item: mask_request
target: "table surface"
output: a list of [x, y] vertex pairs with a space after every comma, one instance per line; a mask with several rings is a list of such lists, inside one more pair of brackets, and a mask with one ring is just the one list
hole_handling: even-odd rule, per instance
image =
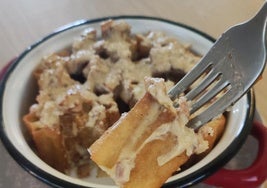
[[[15, 0], [0, 0], [0, 69], [11, 59], [17, 56], [28, 46], [50, 33], [57, 28], [61, 26], [80, 19], [91, 19], [105, 16], [124, 15], [142, 15], [159, 17], [182, 23], [193, 27], [206, 33], [215, 38], [217, 38], [229, 27], [238, 23], [245, 21], [253, 16], [265, 2], [261, 0], [218, 0], [214, 1], [206, 0], [188, 0], [184, 1], [170, 0], [141, 0], [111, 0], [107, 1], [99, 0], [78, 0], [74, 1], [70, 0]], [[256, 103], [257, 109], [265, 124], [267, 123], [267, 99], [266, 101], [267, 92], [266, 88], [267, 84], [267, 68], [263, 74], [263, 78], [255, 85]], [[28, 175], [24, 175], [22, 169], [20, 178], [25, 181], [33, 181], [24, 178]], [[38, 187], [39, 180], [29, 183], [34, 187]], [[16, 187], [24, 186], [19, 183], [8, 182]], [[8, 173], [12, 174], [12, 164], [9, 168]], [[8, 154], [4, 154], [4, 159], [10, 158]], [[4, 185], [0, 177], [0, 187]], [[0, 142], [0, 149], [4, 146]]]

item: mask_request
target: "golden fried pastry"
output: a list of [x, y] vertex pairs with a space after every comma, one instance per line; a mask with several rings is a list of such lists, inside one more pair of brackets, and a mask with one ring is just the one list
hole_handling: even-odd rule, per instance
[[207, 150], [199, 154], [195, 154], [191, 156], [190, 157], [188, 161], [181, 167], [183, 170], [188, 168], [195, 164], [205, 157], [214, 147], [221, 137], [224, 131], [226, 123], [226, 119], [224, 115], [222, 114], [220, 115], [204, 125], [198, 130], [198, 134], [201, 134], [204, 140], [208, 141], [208, 146], [209, 146]]
[[146, 78], [147, 87], [147, 91], [143, 98], [126, 114], [123, 116], [98, 139], [89, 149], [91, 155], [91, 159], [103, 170], [108, 173], [120, 187], [151, 187], [159, 187], [183, 164], [187, 161], [189, 157], [195, 153], [201, 153], [209, 148], [208, 141], [204, 140], [201, 134], [197, 134], [191, 129], [185, 126], [189, 119], [189, 112], [190, 104], [183, 98], [180, 99], [179, 108], [175, 109], [172, 102], [168, 96], [163, 79], [154, 79]]

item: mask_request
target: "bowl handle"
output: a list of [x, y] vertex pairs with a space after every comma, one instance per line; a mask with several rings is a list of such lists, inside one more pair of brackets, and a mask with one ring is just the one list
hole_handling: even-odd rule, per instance
[[259, 122], [255, 121], [253, 124], [252, 130], [250, 134], [257, 139], [259, 144], [259, 148], [256, 160], [253, 163], [250, 167], [244, 169], [238, 170], [221, 169], [204, 181], [204, 183], [215, 186], [219, 186], [227, 188], [228, 187], [233, 187], [252, 188], [259, 187], [267, 178], [267, 127], [266, 127]]

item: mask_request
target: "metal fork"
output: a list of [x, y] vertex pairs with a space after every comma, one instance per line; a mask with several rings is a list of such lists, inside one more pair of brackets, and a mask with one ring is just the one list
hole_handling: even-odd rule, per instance
[[[267, 2], [265, 3], [258, 13], [250, 20], [244, 23], [232, 27], [228, 30], [217, 40], [213, 46], [194, 68], [181, 79], [168, 93], [173, 100], [190, 88], [189, 92], [185, 93], [185, 97], [192, 102], [191, 114], [195, 113], [198, 110], [205, 105], [210, 104], [205, 110], [191, 119], [187, 126], [192, 128], [197, 129], [218, 115], [224, 112], [228, 107], [232, 105], [246, 93], [252, 86], [263, 72], [266, 62], [265, 29], [266, 31]], [[205, 77], [196, 85], [195, 81], [201, 77]], [[216, 96], [220, 93], [221, 96]]]

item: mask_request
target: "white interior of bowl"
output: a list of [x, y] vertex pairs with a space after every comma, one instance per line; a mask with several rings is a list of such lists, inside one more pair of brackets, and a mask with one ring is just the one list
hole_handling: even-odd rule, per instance
[[[62, 49], [65, 47], [70, 45], [75, 37], [79, 35], [84, 28], [91, 27], [97, 28], [99, 31], [99, 23], [94, 23], [92, 24], [79, 26], [68, 30], [59, 34], [55, 35], [44, 41], [39, 45], [34, 48], [25, 56], [21, 59], [19, 63], [10, 75], [7, 81], [4, 93], [3, 106], [3, 125], [9, 139], [18, 151], [33, 164], [47, 172], [61, 179], [80, 185], [91, 187], [114, 187], [113, 181], [108, 178], [99, 178], [91, 177], [82, 180], [65, 175], [52, 168], [45, 163], [34, 153], [25, 140], [23, 132], [22, 115], [21, 111], [23, 107], [28, 105], [26, 101], [28, 100], [29, 96], [21, 94], [31, 92], [32, 83], [31, 85], [32, 73], [36, 66], [40, 61], [43, 56]], [[150, 30], [157, 31], [163, 31], [168, 35], [176, 37], [183, 43], [192, 45], [193, 50], [201, 54], [205, 54], [212, 44], [212, 42], [195, 32], [169, 23], [155, 20], [137, 19], [125, 19], [132, 27], [132, 33], [146, 32]], [[220, 154], [224, 150], [228, 147], [239, 134], [244, 124], [248, 103], [246, 95], [239, 102], [235, 104], [230, 113], [226, 130], [221, 140], [211, 152], [201, 161], [190, 168], [172, 177], [167, 181], [172, 181], [185, 176], [208, 164]]]

